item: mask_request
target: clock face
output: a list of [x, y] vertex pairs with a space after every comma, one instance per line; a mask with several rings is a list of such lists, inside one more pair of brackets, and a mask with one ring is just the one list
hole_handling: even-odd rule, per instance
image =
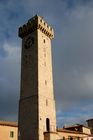
[[26, 49], [30, 48], [33, 44], [34, 42], [34, 38], [30, 36], [28, 37], [27, 37], [25, 41], [25, 45], [24, 45]]

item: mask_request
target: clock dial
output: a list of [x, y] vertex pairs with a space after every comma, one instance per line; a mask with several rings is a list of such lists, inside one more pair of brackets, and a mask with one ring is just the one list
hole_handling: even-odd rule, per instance
[[34, 38], [29, 36], [30, 37], [26, 38], [25, 43], [25, 45], [24, 45], [26, 49], [30, 48], [33, 44], [34, 42]]

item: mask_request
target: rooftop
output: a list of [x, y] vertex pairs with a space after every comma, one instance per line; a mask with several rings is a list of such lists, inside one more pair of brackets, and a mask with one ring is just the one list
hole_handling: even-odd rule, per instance
[[76, 124], [74, 125], [67, 126], [63, 127], [66, 129], [69, 128], [82, 127], [89, 128], [89, 129], [91, 128], [87, 126], [82, 124]]
[[58, 128], [57, 131], [58, 132], [70, 133], [75, 134], [87, 135], [88, 136], [93, 136], [92, 134], [88, 134], [83, 132], [77, 131], [68, 130], [63, 128]]
[[18, 127], [18, 123], [16, 122], [12, 122], [4, 121], [0, 121], [0, 125], [6, 126], [17, 127]]

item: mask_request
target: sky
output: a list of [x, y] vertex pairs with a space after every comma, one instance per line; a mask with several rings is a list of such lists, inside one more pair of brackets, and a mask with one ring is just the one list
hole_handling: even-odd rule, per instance
[[20, 86], [21, 52], [21, 40], [18, 36], [18, 28], [25, 23], [32, 17], [37, 14], [43, 17], [54, 29], [55, 33], [55, 37], [52, 41], [53, 66], [54, 91], [56, 103], [57, 121], [57, 126], [61, 127], [64, 125], [76, 124], [81, 123], [85, 123], [87, 119], [93, 118], [93, 0], [19, 0], [0, 0], [0, 120], [17, 121], [18, 115], [18, 104], [20, 92]]

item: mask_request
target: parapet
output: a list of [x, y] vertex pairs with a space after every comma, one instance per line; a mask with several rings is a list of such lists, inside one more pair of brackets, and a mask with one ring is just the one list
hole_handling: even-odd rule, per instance
[[19, 28], [19, 32], [18, 33], [19, 37], [23, 38], [27, 35], [33, 32], [38, 29], [41, 31], [47, 36], [51, 39], [54, 38], [54, 32], [53, 28], [48, 25], [43, 19], [42, 17], [35, 15], [37, 16], [35, 16], [32, 18], [28, 20], [28, 22], [21, 27]]

